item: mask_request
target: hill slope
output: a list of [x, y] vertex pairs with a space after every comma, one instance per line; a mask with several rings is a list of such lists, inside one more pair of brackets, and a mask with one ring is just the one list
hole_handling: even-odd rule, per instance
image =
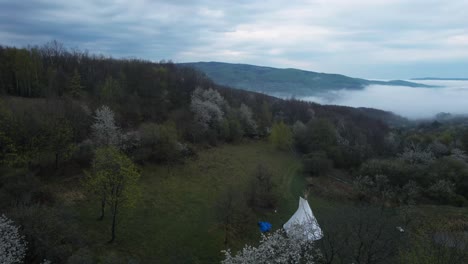
[[390, 81], [375, 81], [349, 77], [344, 75], [313, 72], [295, 69], [283, 69], [243, 64], [235, 64], [216, 62], [198, 62], [194, 63], [183, 63], [182, 65], [193, 67], [203, 72], [210, 78], [219, 84], [246, 90], [260, 92], [280, 96], [308, 96], [325, 92], [332, 90], [349, 89], [357, 90], [362, 89], [366, 86], [373, 84], [418, 87], [429, 87], [426, 85], [398, 80]]

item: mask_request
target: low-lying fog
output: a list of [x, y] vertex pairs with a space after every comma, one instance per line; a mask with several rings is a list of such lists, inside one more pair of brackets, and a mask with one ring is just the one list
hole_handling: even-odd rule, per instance
[[421, 118], [429, 118], [440, 112], [448, 112], [452, 114], [468, 114], [468, 81], [441, 81], [429, 80], [419, 81], [412, 81], [426, 84], [440, 86], [432, 88], [418, 88], [398, 86], [375, 85], [371, 85], [362, 90], [356, 91], [343, 90], [326, 94], [318, 97], [302, 97], [303, 100], [312, 101], [324, 104], [332, 104], [356, 107], [368, 107], [391, 111], [395, 113], [412, 119]]

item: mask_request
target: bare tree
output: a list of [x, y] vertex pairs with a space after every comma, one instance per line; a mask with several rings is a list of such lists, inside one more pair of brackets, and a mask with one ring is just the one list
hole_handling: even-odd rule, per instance
[[216, 206], [217, 217], [219, 222], [219, 227], [223, 230], [224, 234], [224, 246], [227, 247], [233, 242], [238, 239], [240, 234], [247, 232], [248, 226], [251, 222], [252, 211], [246, 206], [246, 202], [241, 192], [238, 192], [234, 187], [228, 187], [228, 190], [224, 192], [222, 196], [220, 197]]

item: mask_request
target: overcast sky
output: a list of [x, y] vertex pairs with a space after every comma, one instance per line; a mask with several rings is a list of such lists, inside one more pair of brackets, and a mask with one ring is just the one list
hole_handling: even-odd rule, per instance
[[0, 0], [0, 43], [4, 45], [24, 46], [28, 44], [41, 44], [55, 39], [70, 47], [75, 47], [115, 57], [137, 57], [152, 60], [171, 59], [175, 62], [206, 61], [216, 61], [244, 63], [285, 68], [290, 67], [322, 72], [339, 73], [357, 77], [372, 78], [403, 78], [433, 76], [442, 77], [468, 77], [468, 0], [314, 0], [290, 0], [286, 1], [248, 0], [229, 1], [187, 0], [158, 1], [140, 0], [92, 0]]

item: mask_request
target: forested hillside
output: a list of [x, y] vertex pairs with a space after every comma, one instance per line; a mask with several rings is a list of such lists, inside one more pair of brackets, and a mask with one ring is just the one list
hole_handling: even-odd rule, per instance
[[[451, 263], [447, 262], [417, 262], [421, 258], [465, 261], [467, 256], [463, 247], [446, 247], [468, 227], [466, 207], [468, 195], [468, 130], [464, 124], [438, 122], [415, 125], [390, 113], [374, 109], [328, 106], [295, 100], [283, 100], [263, 94], [219, 85], [194, 68], [162, 61], [158, 63], [137, 59], [116, 59], [65, 48], [57, 41], [37, 47], [0, 47], [0, 216], [0, 228], [12, 234], [3, 238], [14, 257], [28, 263], [124, 263], [218, 263], [225, 257], [224, 263], [242, 263], [244, 255], [233, 255], [246, 244], [258, 245], [257, 221], [269, 220], [278, 230], [295, 210], [298, 196], [306, 191], [325, 234], [324, 239], [313, 244], [314, 258], [327, 263]], [[451, 240], [445, 244], [434, 241], [433, 234], [447, 235]], [[261, 254], [252, 247], [245, 247], [244, 254]], [[446, 218], [438, 217], [439, 210], [447, 211]], [[229, 248], [234, 251], [223, 256], [221, 250]], [[356, 231], [355, 226], [366, 226], [363, 230]], [[395, 231], [396, 225], [408, 232]]]
[[189, 65], [203, 72], [218, 84], [226, 85], [237, 88], [251, 91], [260, 92], [272, 95], [284, 97], [298, 96], [311, 96], [332, 91], [343, 90], [358, 90], [363, 89], [368, 85], [387, 85], [417, 87], [430, 87], [427, 85], [400, 80], [386, 81], [369, 80], [358, 78], [354, 78], [343, 75], [337, 74], [322, 73], [295, 69], [280, 69], [276, 68], [242, 64], [235, 64], [216, 62], [195, 62], [193, 63], [184, 63], [181, 65]]

